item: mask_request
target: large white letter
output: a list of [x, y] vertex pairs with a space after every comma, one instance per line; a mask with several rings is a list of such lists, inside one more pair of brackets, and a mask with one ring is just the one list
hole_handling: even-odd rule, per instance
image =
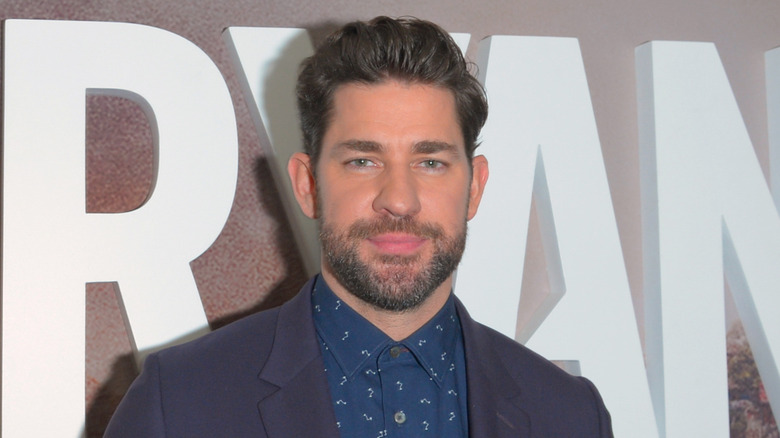
[[480, 150], [489, 158], [492, 173], [479, 212], [470, 225], [468, 246], [457, 280], [457, 291], [476, 317], [512, 337], [516, 332], [518, 306], [532, 194], [536, 200], [552, 295], [537, 308], [526, 326], [517, 328], [522, 341], [530, 337], [529, 346], [551, 359], [580, 360], [582, 373], [596, 382], [612, 415], [616, 436], [657, 437], [636, 323], [583, 63], [577, 41], [571, 38], [490, 37], [481, 44], [479, 61], [491, 107]]
[[647, 363], [660, 428], [667, 437], [729, 437], [729, 423], [724, 311], [724, 277], [729, 284], [774, 412], [780, 412], [780, 382], [776, 359], [780, 351], [780, 293], [780, 221], [714, 45], [710, 43], [652, 42], [637, 48], [637, 63], [645, 275]]
[[780, 48], [776, 48], [765, 53], [766, 73], [767, 108], [770, 168], [770, 174], [771, 188], [775, 203], [776, 208], [780, 211]]
[[[133, 24], [11, 20], [5, 21], [3, 235], [3, 329], [2, 436], [78, 436], [84, 421], [85, 282], [117, 280], [136, 348], [143, 351], [208, 328], [189, 263], [211, 245], [223, 226], [231, 207], [237, 172], [237, 137], [232, 101], [220, 72], [209, 58], [191, 42], [163, 30]], [[156, 132], [158, 170], [152, 195], [141, 208], [124, 214], [85, 214], [85, 96], [89, 89], [127, 96], [145, 107]]]

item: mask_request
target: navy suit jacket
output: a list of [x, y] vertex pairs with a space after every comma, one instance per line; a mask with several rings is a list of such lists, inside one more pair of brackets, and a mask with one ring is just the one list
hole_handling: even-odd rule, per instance
[[[105, 436], [109, 438], [126, 437], [300, 437], [335, 438], [339, 436], [320, 349], [311, 315], [311, 280], [296, 297], [280, 307], [250, 316], [192, 342], [155, 353], [146, 359], [143, 371], [131, 387], [112, 418]], [[463, 331], [467, 367], [469, 436], [474, 438], [531, 437], [612, 437], [610, 417], [595, 387], [587, 379], [571, 376], [516, 342], [472, 320], [461, 303], [455, 300]]]

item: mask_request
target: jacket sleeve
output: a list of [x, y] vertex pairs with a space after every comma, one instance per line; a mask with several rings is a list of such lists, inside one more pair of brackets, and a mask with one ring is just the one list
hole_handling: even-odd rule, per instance
[[166, 436], [160, 383], [159, 362], [155, 353], [146, 358], [142, 372], [132, 384], [111, 419], [103, 438], [126, 438], [136, 437], [161, 438]]

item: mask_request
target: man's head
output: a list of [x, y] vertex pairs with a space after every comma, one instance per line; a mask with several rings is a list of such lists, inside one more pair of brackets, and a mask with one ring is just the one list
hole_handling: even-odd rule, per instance
[[294, 154], [288, 166], [296, 196], [305, 214], [320, 221], [323, 252], [323, 274], [337, 293], [345, 291], [376, 309], [403, 311], [417, 308], [437, 291], [445, 298], [451, 286], [451, 277], [465, 246], [466, 222], [475, 215], [488, 174], [486, 159], [472, 156], [487, 109], [482, 88], [469, 73], [462, 55], [449, 36], [433, 24], [416, 20], [379, 18], [367, 23], [352, 23], [329, 38], [314, 56], [305, 61], [299, 82], [298, 93], [307, 154]]
[[316, 167], [321, 149], [321, 143], [332, 116], [333, 94], [342, 85], [352, 83], [377, 84], [391, 79], [402, 82], [432, 85], [449, 90], [455, 98], [458, 121], [463, 135], [467, 158], [471, 158], [477, 145], [477, 137], [486, 120], [488, 108], [483, 88], [469, 70], [469, 66], [459, 49], [447, 32], [431, 22], [410, 18], [393, 19], [386, 17], [378, 17], [368, 22], [351, 22], [328, 37], [313, 55], [302, 63], [297, 86], [297, 97], [304, 142], [304, 150], [311, 158]]

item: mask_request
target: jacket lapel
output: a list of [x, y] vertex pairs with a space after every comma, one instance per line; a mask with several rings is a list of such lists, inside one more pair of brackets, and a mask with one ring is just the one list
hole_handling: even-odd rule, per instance
[[496, 351], [488, 329], [471, 319], [461, 302], [455, 299], [463, 331], [467, 373], [469, 432], [471, 438], [507, 438], [530, 437], [530, 422], [527, 414], [520, 406], [520, 387], [505, 366], [500, 354]]
[[258, 377], [263, 384], [261, 399], [257, 405], [268, 437], [272, 438], [314, 436], [328, 438], [335, 438], [339, 437], [320, 350], [311, 315], [311, 290], [314, 280], [310, 280], [298, 295], [280, 308], [272, 350]]

